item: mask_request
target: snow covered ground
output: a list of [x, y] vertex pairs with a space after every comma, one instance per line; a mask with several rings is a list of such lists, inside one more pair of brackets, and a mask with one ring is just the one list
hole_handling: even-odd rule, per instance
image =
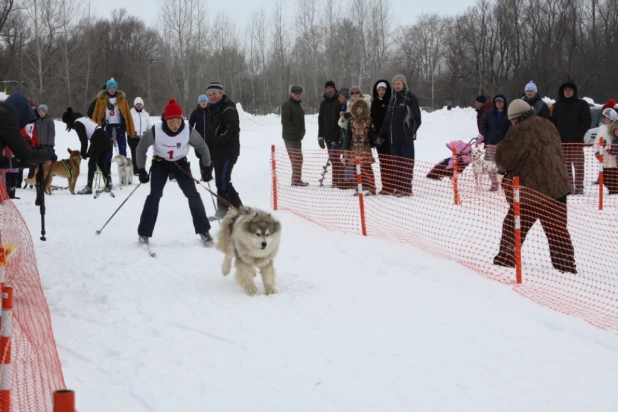
[[[283, 211], [274, 213], [283, 223], [283, 242], [277, 262], [279, 295], [247, 297], [231, 278], [220, 275], [221, 253], [203, 248], [193, 230], [186, 200], [175, 183], [167, 183], [151, 247], [159, 255], [153, 260], [137, 244], [137, 223], [149, 187], [140, 187], [99, 237], [94, 235], [132, 189], [116, 190], [116, 197], [71, 196], [66, 190], [47, 197], [47, 243], [39, 242], [39, 213], [32, 190], [19, 190], [17, 204], [31, 228], [67, 385], [76, 391], [78, 411], [100, 412], [115, 410], [138, 412], [189, 411], [245, 412], [442, 411], [578, 411], [613, 412], [618, 410], [618, 336], [530, 302], [507, 286], [490, 281], [459, 265], [400, 244], [331, 232]], [[268, 209], [270, 192], [270, 144], [282, 145], [278, 116], [255, 117], [241, 113], [241, 156], [233, 180], [245, 204]], [[436, 161], [448, 156], [444, 143], [454, 140], [468, 140], [477, 135], [474, 109], [456, 109], [425, 114], [416, 147], [419, 160]], [[78, 138], [57, 122], [57, 151], [62, 159], [68, 148], [79, 148]], [[317, 149], [317, 117], [308, 115], [305, 148]], [[199, 187], [208, 213], [214, 212], [210, 196]], [[83, 163], [78, 188], [85, 184], [87, 165]], [[194, 173], [198, 163], [191, 153]], [[66, 181], [56, 180], [54, 184], [66, 186]]]

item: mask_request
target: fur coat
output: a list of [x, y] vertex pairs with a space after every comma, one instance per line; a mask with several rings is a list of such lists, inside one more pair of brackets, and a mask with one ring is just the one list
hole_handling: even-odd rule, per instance
[[[116, 103], [119, 109], [125, 125], [127, 136], [132, 137], [136, 135], [131, 109], [124, 92], [117, 90], [116, 95]], [[97, 95], [97, 99], [92, 118], [99, 126], [103, 126], [109, 97], [106, 90], [101, 90]]]
[[[361, 165], [370, 165], [375, 162], [372, 153], [370, 141], [371, 129], [370, 107], [365, 99], [360, 99], [352, 104], [349, 109], [351, 116], [347, 124], [347, 137], [346, 142], [349, 146], [345, 148], [344, 160], [346, 165], [354, 165], [358, 155], [361, 159]], [[361, 115], [357, 114], [357, 107], [362, 107], [363, 111]]]

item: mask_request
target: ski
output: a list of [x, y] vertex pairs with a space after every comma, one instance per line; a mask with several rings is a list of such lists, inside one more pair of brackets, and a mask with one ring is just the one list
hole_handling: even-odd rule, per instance
[[[105, 193], [105, 191], [104, 189], [100, 189], [95, 191], [94, 199], [96, 199], [101, 195], [99, 194]], [[113, 191], [108, 191], [110, 192], [106, 192], [113, 198], [115, 198], [115, 193], [114, 195]]]

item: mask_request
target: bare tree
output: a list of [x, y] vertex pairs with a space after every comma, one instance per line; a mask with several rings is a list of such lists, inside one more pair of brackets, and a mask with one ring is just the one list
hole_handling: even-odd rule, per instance
[[278, 99], [283, 99], [285, 94], [286, 87], [284, 85], [289, 83], [289, 46], [288, 31], [285, 22], [284, 0], [278, 0], [274, 6], [272, 14], [272, 45], [273, 63], [275, 66], [275, 75], [278, 80], [278, 89], [277, 93]]

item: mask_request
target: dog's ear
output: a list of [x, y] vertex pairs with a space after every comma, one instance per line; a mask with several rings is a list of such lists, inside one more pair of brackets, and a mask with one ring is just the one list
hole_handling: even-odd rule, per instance
[[71, 149], [69, 148], [67, 148], [68, 153], [71, 154]]

